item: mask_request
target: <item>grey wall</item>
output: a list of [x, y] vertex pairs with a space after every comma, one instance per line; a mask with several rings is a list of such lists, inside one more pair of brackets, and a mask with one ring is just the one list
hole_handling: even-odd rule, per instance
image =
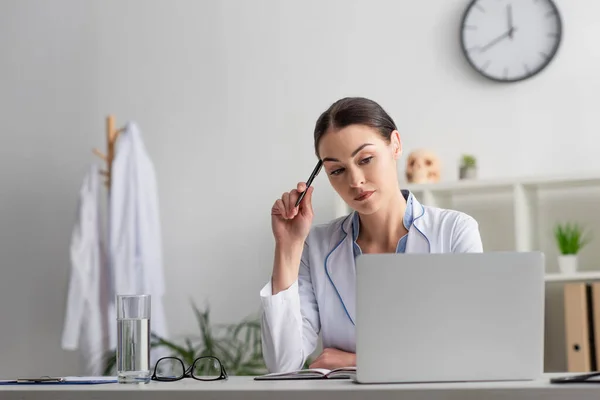
[[[596, 42], [600, 29], [594, 17], [600, 12], [600, 3], [590, 0], [577, 2], [557, 1], [565, 21], [565, 37], [558, 59], [539, 78], [513, 86], [493, 85], [479, 78], [464, 62], [458, 46], [458, 25], [466, 0], [434, 0], [418, 2], [340, 0], [289, 2], [259, 0], [151, 1], [3, 0], [0, 4], [0, 206], [0, 376], [19, 374], [78, 374], [78, 356], [59, 349], [68, 277], [68, 251], [79, 187], [89, 163], [95, 161], [90, 149], [104, 146], [104, 117], [112, 112], [120, 125], [131, 119], [139, 123], [156, 168], [159, 181], [167, 287], [166, 305], [171, 329], [177, 336], [196, 330], [188, 300], [210, 302], [216, 322], [234, 321], [258, 310], [258, 291], [268, 278], [273, 258], [269, 213], [273, 200], [311, 173], [314, 163], [312, 131], [317, 115], [338, 97], [361, 94], [379, 100], [399, 123], [407, 154], [414, 147], [430, 147], [439, 152], [445, 167], [444, 179], [455, 179], [455, 162], [462, 152], [474, 152], [480, 157], [482, 178], [586, 171], [595, 167], [600, 123], [598, 118], [600, 53]], [[332, 218], [335, 196], [323, 174], [315, 181], [316, 223]], [[552, 367], [561, 368], [560, 358]]]

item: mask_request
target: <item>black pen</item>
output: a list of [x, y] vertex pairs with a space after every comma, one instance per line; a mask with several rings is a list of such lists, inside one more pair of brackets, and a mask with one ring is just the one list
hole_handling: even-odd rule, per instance
[[306, 189], [300, 195], [295, 204], [295, 207], [298, 207], [304, 196], [311, 184], [314, 179], [318, 174], [323, 164], [323, 163], [320, 159], [310, 176], [306, 184]]

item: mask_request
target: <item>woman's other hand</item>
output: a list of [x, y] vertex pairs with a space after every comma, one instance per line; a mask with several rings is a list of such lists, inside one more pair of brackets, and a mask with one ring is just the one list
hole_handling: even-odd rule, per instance
[[323, 368], [332, 370], [333, 369], [345, 367], [351, 367], [356, 366], [356, 358], [355, 353], [344, 352], [344, 351], [333, 348], [326, 348], [317, 358], [314, 362], [309, 365], [309, 368]]

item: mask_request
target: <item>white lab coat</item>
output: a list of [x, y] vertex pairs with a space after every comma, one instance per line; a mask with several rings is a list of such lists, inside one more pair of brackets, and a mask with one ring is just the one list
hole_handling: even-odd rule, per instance
[[67, 303], [61, 343], [63, 350], [80, 350], [80, 357], [83, 363], [84, 374], [90, 376], [101, 375], [105, 350], [106, 328], [104, 321], [106, 309], [102, 303], [103, 293], [101, 276], [105, 259], [101, 254], [102, 249], [100, 217], [98, 166], [92, 165], [79, 192], [79, 199], [77, 220], [72, 232], [70, 248], [70, 275], [68, 287]]
[[[129, 122], [115, 144], [115, 155], [112, 166], [112, 177], [109, 206], [109, 248], [110, 264], [114, 285], [114, 294], [151, 294], [151, 331], [163, 337], [169, 337], [163, 303], [165, 291], [162, 251], [161, 226], [159, 214], [159, 205], [156, 178], [154, 168], [145, 147], [140, 130], [135, 122]], [[111, 329], [111, 347], [116, 346], [116, 322]], [[113, 302], [110, 321], [115, 321]]]
[[[315, 350], [319, 333], [321, 333], [324, 348], [335, 348], [348, 352], [355, 353], [355, 263], [352, 234], [352, 219], [354, 212], [347, 216], [338, 218], [329, 223], [313, 227], [306, 241], [301, 259], [298, 280], [285, 290], [273, 295], [270, 281], [259, 291], [262, 307], [262, 342], [264, 359], [269, 372], [281, 372], [301, 369], [308, 356]], [[406, 253], [483, 252], [482, 243], [477, 222], [474, 218], [462, 212], [425, 206], [421, 205], [415, 197], [413, 204], [413, 222], [408, 233]]]

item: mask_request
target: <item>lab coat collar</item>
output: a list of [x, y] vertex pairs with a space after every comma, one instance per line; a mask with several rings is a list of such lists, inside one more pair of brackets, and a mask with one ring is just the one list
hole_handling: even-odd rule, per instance
[[[325, 258], [325, 271], [338, 296], [342, 306], [350, 321], [354, 324], [355, 318], [355, 305], [356, 275], [355, 261], [353, 247], [352, 222], [355, 216], [356, 211], [353, 212], [343, 219], [339, 231], [339, 235], [332, 235], [332, 239], [329, 252]], [[425, 209], [417, 199], [409, 191], [404, 197], [412, 197], [413, 201], [412, 205], [413, 209], [413, 222], [408, 231], [408, 236], [406, 249], [406, 253], [429, 253], [431, 249], [429, 241], [424, 232], [424, 221]]]

